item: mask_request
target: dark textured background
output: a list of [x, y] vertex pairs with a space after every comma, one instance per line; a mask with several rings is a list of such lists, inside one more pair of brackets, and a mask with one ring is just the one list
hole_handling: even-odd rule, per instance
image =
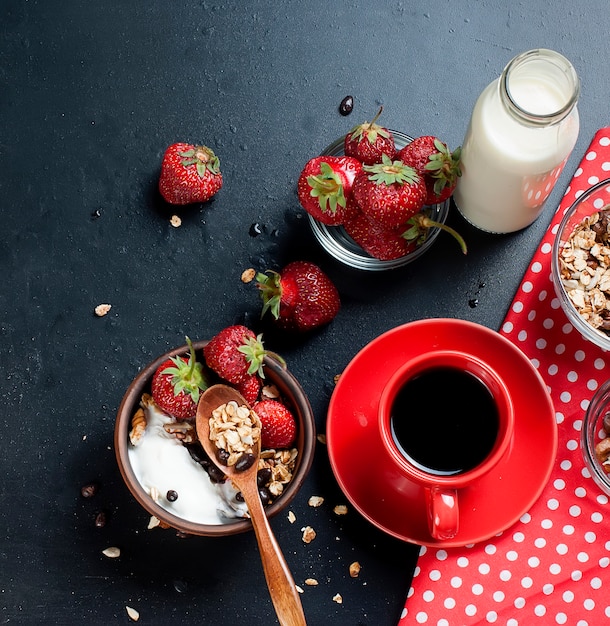
[[[417, 318], [449, 315], [498, 329], [519, 281], [561, 195], [596, 128], [609, 123], [608, 39], [610, 16], [605, 0], [587, 2], [421, 1], [240, 1], [3, 0], [0, 9], [0, 355], [1, 441], [0, 474], [0, 624], [128, 623], [125, 604], [139, 609], [142, 624], [206, 624], [273, 623], [274, 617], [251, 534], [220, 540], [176, 537], [171, 531], [146, 531], [147, 517], [124, 487], [116, 466], [112, 444], [113, 422], [122, 394], [137, 371], [152, 358], [190, 338], [207, 338], [228, 324], [244, 321], [257, 329], [260, 306], [255, 288], [240, 283], [243, 268], [272, 269], [298, 257], [318, 262], [337, 283], [344, 308], [331, 325], [304, 338], [290, 339], [269, 331], [266, 344], [283, 355], [309, 395], [321, 432], [334, 378], [360, 348], [383, 331]], [[582, 80], [580, 140], [541, 218], [526, 231], [506, 236], [489, 236], [470, 229], [453, 210], [449, 222], [465, 235], [471, 251], [464, 258], [448, 235], [441, 235], [423, 262], [383, 275], [351, 271], [333, 262], [314, 241], [295, 196], [296, 179], [306, 160], [384, 105], [383, 124], [413, 135], [435, 133], [454, 147], [461, 143], [475, 98], [513, 56], [535, 46], [557, 49], [573, 62]], [[353, 512], [342, 519], [331, 515], [333, 505], [344, 501], [332, 477], [324, 448], [319, 446], [311, 475], [292, 507], [299, 519], [293, 526], [281, 515], [272, 523], [298, 583], [311, 576], [321, 581], [301, 597], [310, 624], [393, 625], [400, 618], [418, 548], [384, 536]], [[183, 226], [173, 229], [156, 187], [163, 150], [174, 141], [204, 141], [220, 155], [225, 186], [211, 203], [178, 210]], [[348, 94], [355, 96], [354, 112], [347, 119], [338, 115], [338, 104]], [[80, 486], [95, 479], [102, 487], [91, 501], [80, 498]], [[302, 544], [299, 528], [310, 523], [319, 533], [312, 545]], [[120, 560], [105, 559], [100, 552], [110, 545], [122, 546]], [[355, 559], [364, 566], [359, 579], [349, 579], [346, 566]], [[97, 319], [92, 309], [102, 301], [113, 304], [109, 316]], [[317, 510], [306, 506], [310, 494], [325, 495], [326, 504]], [[110, 515], [106, 528], [95, 528], [93, 518], [100, 508]], [[251, 236], [251, 224], [259, 224], [262, 234]], [[353, 450], [367, 464], [366, 450]], [[331, 598], [342, 593], [342, 606]]]

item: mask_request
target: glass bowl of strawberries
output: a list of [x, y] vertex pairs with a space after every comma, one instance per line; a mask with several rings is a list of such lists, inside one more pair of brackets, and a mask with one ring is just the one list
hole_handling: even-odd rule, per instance
[[[442, 229], [450, 232], [458, 241], [465, 253], [465, 244], [459, 234], [445, 225], [450, 209], [450, 192], [437, 196], [439, 201], [428, 204], [421, 196], [412, 200], [414, 208], [410, 217], [403, 221], [386, 211], [379, 221], [372, 211], [359, 210], [368, 191], [364, 189], [355, 190], [343, 201], [347, 208], [336, 211], [337, 219], [326, 219], [332, 207], [323, 215], [315, 209], [307, 212], [313, 234], [325, 251], [342, 263], [352, 268], [371, 271], [391, 270], [404, 266], [420, 258], [434, 243]], [[398, 131], [377, 126], [378, 132], [390, 133], [394, 149], [376, 159], [388, 166], [399, 157], [400, 151], [415, 141], [413, 137]], [[325, 148], [320, 156], [338, 159], [346, 155], [347, 137], [341, 137]], [[312, 192], [303, 184], [303, 179], [309, 179], [311, 186], [318, 177], [306, 176], [302, 173], [300, 181], [302, 187], [299, 194], [302, 205], [311, 204], [308, 194], [320, 200], [320, 191]], [[443, 144], [443, 150], [447, 149], [447, 159], [455, 158], [455, 178], [459, 169], [459, 149], [452, 154]], [[384, 174], [374, 174], [372, 164], [364, 161], [361, 166], [370, 172], [369, 178], [382, 178]], [[382, 208], [387, 204], [384, 199], [375, 198], [369, 203]], [[408, 181], [410, 174], [399, 172], [398, 176]], [[368, 178], [359, 171], [354, 178]], [[365, 185], [358, 185], [362, 180], [354, 183], [354, 188]]]
[[[243, 498], [205, 453], [197, 437], [195, 417], [198, 400], [205, 389], [215, 384], [227, 384], [239, 390], [260, 419], [261, 450], [257, 481], [268, 518], [287, 508], [300, 489], [312, 464], [316, 442], [315, 422], [309, 402], [299, 383], [279, 357], [262, 349], [262, 339], [244, 326], [236, 325], [224, 329], [209, 340], [190, 342], [161, 355], [143, 368], [128, 387], [117, 413], [114, 435], [115, 453], [123, 480], [135, 499], [150, 516], [148, 528], [171, 528], [181, 534], [205, 536], [224, 536], [250, 531], [252, 527]], [[246, 441], [252, 434], [242, 420], [235, 429]]]

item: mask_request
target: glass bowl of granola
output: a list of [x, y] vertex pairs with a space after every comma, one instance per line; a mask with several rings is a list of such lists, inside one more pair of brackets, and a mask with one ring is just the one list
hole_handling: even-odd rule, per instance
[[[250, 531], [252, 527], [241, 495], [206, 456], [197, 438], [194, 419], [176, 420], [166, 413], [156, 404], [151, 395], [151, 384], [154, 373], [169, 357], [189, 357], [189, 346], [184, 345], [163, 354], [144, 367], [129, 385], [117, 412], [114, 435], [115, 454], [122, 477], [131, 494], [149, 515], [148, 528], [171, 528], [182, 534], [205, 536], [224, 536]], [[284, 449], [262, 449], [258, 472], [259, 488], [269, 518], [285, 509], [294, 498], [302, 485], [312, 464], [316, 442], [315, 421], [308, 399], [298, 381], [278, 359], [268, 355], [264, 357], [264, 377], [260, 398], [279, 400], [293, 413], [296, 424], [296, 435], [292, 444]], [[192, 342], [197, 360], [205, 366], [203, 348], [209, 341]], [[209, 383], [224, 381], [215, 380], [213, 373], [208, 371]]]
[[610, 351], [610, 178], [599, 182], [580, 195], [565, 213], [556, 233], [552, 253], [552, 276], [554, 287], [564, 312], [572, 324], [585, 338], [606, 351]]
[[610, 380], [607, 380], [596, 392], [591, 400], [586, 412], [581, 433], [581, 445], [585, 463], [594, 481], [602, 490], [605, 494], [610, 495]]

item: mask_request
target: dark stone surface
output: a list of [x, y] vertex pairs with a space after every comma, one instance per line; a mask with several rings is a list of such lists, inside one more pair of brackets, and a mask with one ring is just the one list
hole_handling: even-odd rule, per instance
[[[113, 421], [121, 396], [138, 369], [154, 357], [190, 337], [206, 338], [235, 321], [265, 330], [268, 346], [282, 354], [310, 397], [321, 432], [334, 378], [366, 343], [384, 331], [413, 319], [444, 316], [468, 319], [498, 330], [529, 259], [595, 129], [608, 123], [607, 40], [610, 19], [605, 1], [574, 3], [430, 2], [215, 1], [5, 0], [0, 8], [0, 257], [1, 453], [0, 458], [0, 622], [13, 624], [127, 623], [126, 604], [139, 609], [142, 624], [203, 624], [272, 623], [274, 618], [252, 535], [216, 540], [177, 537], [170, 531], [146, 531], [148, 517], [123, 486], [112, 450]], [[412, 135], [437, 134], [453, 147], [461, 143], [475, 98], [515, 54], [533, 47], [551, 47], [571, 58], [582, 80], [580, 140], [541, 218], [526, 231], [506, 236], [490, 236], [470, 228], [453, 209], [449, 222], [466, 237], [470, 250], [465, 258], [450, 238], [443, 234], [423, 261], [383, 275], [351, 271], [331, 260], [316, 244], [296, 199], [296, 180], [305, 161], [384, 105], [383, 123]], [[332, 516], [332, 506], [344, 500], [333, 478], [324, 448], [320, 446], [311, 475], [293, 507], [298, 521], [292, 526], [283, 515], [272, 522], [298, 584], [313, 576], [321, 585], [305, 589], [302, 600], [310, 624], [391, 625], [398, 621], [416, 561], [417, 547], [384, 536], [353, 511], [343, 519]], [[306, 337], [288, 338], [259, 324], [260, 303], [254, 288], [239, 281], [243, 268], [274, 269], [297, 257], [316, 261], [334, 278], [344, 305], [333, 324]], [[220, 156], [226, 185], [212, 202], [168, 212], [155, 189], [163, 150], [174, 141], [202, 141]], [[299, 529], [309, 523], [319, 534], [311, 545], [302, 544]], [[354, 112], [344, 118], [337, 107], [348, 93], [354, 96]], [[92, 480], [101, 486], [94, 498], [82, 499], [80, 488]], [[119, 560], [106, 559], [100, 551], [115, 544], [123, 549]], [[108, 316], [97, 319], [92, 309], [102, 301], [113, 304]], [[360, 578], [350, 579], [347, 567], [355, 559], [363, 565]], [[306, 505], [313, 493], [327, 498], [319, 510]], [[177, 230], [167, 220], [174, 211], [183, 217]], [[101, 529], [94, 522], [100, 509], [108, 518]], [[251, 235], [251, 224], [260, 224], [261, 234]], [[339, 592], [344, 604], [331, 600]]]

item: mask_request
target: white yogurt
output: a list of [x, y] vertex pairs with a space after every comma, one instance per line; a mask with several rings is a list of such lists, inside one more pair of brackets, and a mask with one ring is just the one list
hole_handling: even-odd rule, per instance
[[[139, 482], [148, 494], [158, 494], [157, 504], [178, 517], [195, 523], [208, 524], [223, 524], [229, 519], [242, 518], [248, 516], [246, 504], [235, 499], [236, 491], [228, 480], [223, 484], [213, 484], [206, 471], [193, 459], [185, 446], [172, 435], [165, 431], [164, 425], [173, 421], [152, 403], [144, 407], [147, 423], [145, 432], [135, 446], [130, 444], [128, 451], [129, 460]], [[179, 496], [173, 503], [166, 499], [166, 495], [169, 490], [175, 491]]]
[[[575, 86], [566, 78], [567, 72], [559, 69], [553, 52], [549, 51], [549, 59], [526, 58], [524, 66], [516, 65], [509, 71], [505, 86], [501, 77], [487, 87], [476, 102], [462, 149], [462, 174], [454, 194], [455, 204], [466, 219], [479, 228], [496, 233], [505, 233], [519, 230], [531, 224], [539, 215], [577, 140], [579, 129], [579, 117], [575, 104], [565, 117], [544, 122], [546, 116], [552, 116], [565, 108], [578, 92], [578, 81], [574, 74]], [[533, 119], [524, 121], [515, 107], [507, 106], [508, 94], [517, 108]], [[558, 55], [570, 67], [569, 62]]]

